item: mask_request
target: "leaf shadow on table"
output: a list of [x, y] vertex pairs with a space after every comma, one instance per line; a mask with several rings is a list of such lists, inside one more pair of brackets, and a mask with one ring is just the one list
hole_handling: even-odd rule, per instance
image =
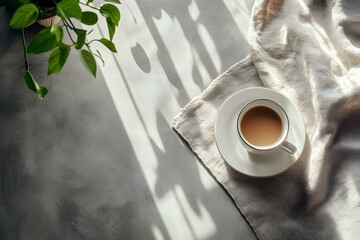
[[[177, 65], [189, 64], [189, 69], [192, 74], [192, 80], [201, 90], [205, 89], [204, 79], [197, 64], [194, 59], [198, 56], [206, 72], [211, 79], [205, 79], [209, 82], [236, 62], [245, 57], [248, 52], [248, 44], [245, 38], [240, 31], [232, 15], [223, 1], [190, 0], [173, 2], [162, 0], [152, 1], [151, 4], [145, 1], [139, 0], [135, 0], [158, 48], [157, 56], [166, 75], [172, 86], [178, 90], [178, 95], [177, 99], [180, 105], [183, 106], [188, 103], [193, 96], [189, 96], [185, 88], [186, 82], [190, 79], [184, 79], [177, 70]], [[170, 52], [177, 51], [185, 51], [180, 47], [173, 49], [167, 48], [167, 44], [157, 26], [156, 20], [161, 21], [163, 14], [167, 14], [172, 20], [177, 20], [180, 26], [186, 40], [190, 44], [193, 58], [192, 62], [179, 62], [171, 56]], [[195, 5], [199, 12], [198, 17], [194, 20], [193, 14], [189, 10], [190, 5]], [[246, 3], [238, 8], [247, 8], [242, 11], [250, 12], [253, 0]], [[139, 56], [133, 53], [134, 58], [140, 68], [144, 68], [143, 64], [137, 60]], [[209, 46], [214, 48], [215, 56], [215, 60], [210, 54]], [[174, 29], [178, 27], [174, 25]]]
[[131, 52], [136, 63], [143, 72], [148, 73], [151, 71], [151, 65], [150, 60], [145, 51], [143, 47], [138, 43], [137, 42], [135, 46], [131, 48]]

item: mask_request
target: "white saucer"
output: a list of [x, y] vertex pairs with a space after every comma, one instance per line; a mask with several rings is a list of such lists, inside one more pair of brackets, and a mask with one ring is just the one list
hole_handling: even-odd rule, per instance
[[[253, 87], [237, 92], [228, 98], [221, 106], [218, 113], [215, 126], [215, 136], [218, 149], [225, 161], [233, 168], [243, 174], [253, 177], [270, 177], [282, 173], [292, 166], [297, 160], [303, 151], [305, 143], [305, 127], [303, 119], [297, 107], [286, 97], [279, 93], [267, 88], [257, 87]], [[258, 98], [269, 99], [274, 101], [280, 105], [285, 111], [289, 118], [289, 131], [287, 140], [296, 146], [297, 151], [292, 155], [280, 149], [276, 150], [270, 154], [264, 155], [259, 155], [249, 154], [240, 142], [236, 127], [238, 115], [243, 106], [250, 101]]]

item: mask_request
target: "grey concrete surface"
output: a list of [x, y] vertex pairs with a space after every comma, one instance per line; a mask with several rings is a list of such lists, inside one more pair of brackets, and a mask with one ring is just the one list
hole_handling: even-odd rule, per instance
[[[113, 54], [98, 46], [102, 50], [106, 63], [103, 68], [99, 67], [97, 79], [92, 79], [80, 63], [77, 52], [73, 51], [61, 74], [46, 77], [47, 55], [30, 56], [32, 72], [40, 83], [50, 90], [44, 101], [28, 90], [23, 80], [24, 68], [20, 32], [7, 29], [8, 16], [4, 10], [0, 9], [0, 77], [1, 81], [0, 96], [0, 239], [202, 239], [255, 239], [253, 232], [226, 192], [216, 182], [170, 127], [172, 117], [189, 101], [203, 91], [214, 78], [248, 53], [246, 34], [253, 1], [231, 0], [156, 1], [130, 0], [121, 5], [122, 19], [115, 41], [118, 47], [118, 54]], [[108, 36], [104, 22], [100, 22], [94, 32], [94, 36]], [[38, 26], [34, 26], [27, 31], [28, 41]]]

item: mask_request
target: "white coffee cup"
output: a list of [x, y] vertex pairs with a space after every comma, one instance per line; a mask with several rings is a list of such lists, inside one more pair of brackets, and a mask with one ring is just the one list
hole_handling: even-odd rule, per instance
[[[281, 106], [275, 102], [271, 100], [267, 99], [257, 99], [249, 102], [242, 108], [238, 116], [237, 121], [237, 129], [239, 137], [241, 142], [248, 152], [256, 154], [265, 154], [269, 153], [275, 149], [279, 148], [291, 154], [295, 153], [297, 149], [293, 144], [287, 141], [287, 138], [289, 130], [289, 122], [287, 114]], [[268, 108], [277, 114], [281, 121], [281, 132], [275, 141], [267, 145], [257, 145], [251, 142], [244, 136], [244, 132], [242, 132], [241, 125], [245, 115], [251, 110], [257, 107], [264, 107]], [[260, 132], [259, 138], [261, 138], [261, 134]]]

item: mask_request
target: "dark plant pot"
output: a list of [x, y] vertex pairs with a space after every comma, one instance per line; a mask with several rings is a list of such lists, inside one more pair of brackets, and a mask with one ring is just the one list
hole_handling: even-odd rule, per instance
[[[34, 3], [41, 8], [46, 7], [52, 7], [56, 6], [56, 5], [53, 0], [32, 0], [30, 1]], [[54, 1], [58, 3], [61, 1], [59, 0]]]
[[[61, 19], [60, 17], [56, 15], [56, 5], [53, 0], [33, 0], [31, 1], [37, 4], [37, 5], [40, 9], [40, 13], [39, 17], [37, 21], [40, 25], [47, 27], [51, 26], [58, 23]], [[56, 2], [61, 2], [59, 1], [58, 1]]]

